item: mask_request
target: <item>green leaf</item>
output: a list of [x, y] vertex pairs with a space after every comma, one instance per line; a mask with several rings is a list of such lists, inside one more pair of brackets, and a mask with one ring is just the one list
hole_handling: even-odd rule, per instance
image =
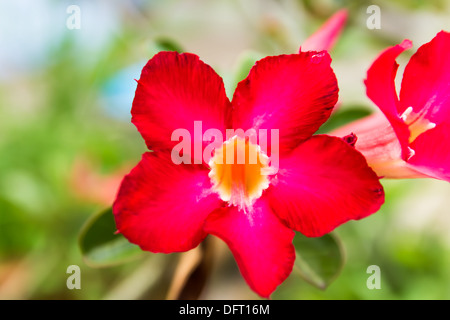
[[234, 75], [233, 86], [233, 92], [238, 83], [243, 80], [247, 77], [251, 69], [255, 64], [256, 62], [264, 57], [264, 55], [256, 51], [246, 50], [239, 56], [235, 69]]
[[82, 228], [79, 235], [79, 244], [85, 263], [92, 267], [103, 267], [121, 264], [138, 258], [143, 255], [143, 251], [137, 246], [131, 243], [120, 234], [116, 234], [116, 227], [111, 207], [93, 216], [88, 220]]
[[166, 37], [159, 37], [155, 39], [154, 40], [151, 46], [151, 51], [159, 52], [162, 51], [175, 51], [179, 53], [185, 52], [184, 51], [181, 45], [174, 40], [170, 38]]
[[297, 232], [293, 242], [296, 250], [296, 258], [294, 267], [299, 273], [302, 278], [311, 284], [322, 290], [326, 289], [337, 277], [340, 273], [344, 264], [344, 252], [339, 238], [333, 234], [329, 234], [316, 238], [309, 238]]
[[341, 108], [331, 115], [329, 119], [320, 127], [316, 134], [325, 134], [347, 124], [351, 122], [362, 118], [367, 116], [371, 114], [371, 111], [363, 106], [350, 106], [345, 108]]

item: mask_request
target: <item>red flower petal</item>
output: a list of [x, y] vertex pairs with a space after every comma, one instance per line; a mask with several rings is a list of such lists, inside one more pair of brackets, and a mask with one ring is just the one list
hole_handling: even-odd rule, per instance
[[233, 254], [244, 278], [252, 289], [261, 296], [268, 298], [273, 291], [288, 277], [292, 270], [295, 257], [295, 253], [292, 241], [295, 233], [282, 224], [272, 212], [264, 200], [260, 200], [255, 203], [252, 212], [245, 213], [234, 207], [220, 209], [209, 215], [205, 224], [206, 232], [217, 236], [226, 242]]
[[[172, 149], [174, 145], [178, 144], [178, 141], [171, 141], [171, 136], [173, 131], [180, 128], [189, 130], [193, 139], [194, 121], [202, 121], [203, 131], [212, 128], [218, 129], [225, 132], [228, 114], [231, 110], [229, 101], [226, 95], [222, 79], [215, 73], [213, 69], [201, 61], [196, 55], [187, 53], [179, 54], [175, 52], [160, 52], [151, 59], [143, 69], [137, 88], [132, 109], [132, 120], [145, 140], [149, 149]], [[202, 136], [198, 136], [201, 142]]]
[[346, 23], [348, 16], [348, 11], [345, 9], [341, 9], [332, 16], [312, 35], [301, 45], [300, 51], [320, 51], [325, 50], [329, 51], [333, 47], [344, 27]]
[[411, 145], [411, 147], [415, 152], [415, 154], [408, 162], [416, 167], [423, 172], [435, 178], [448, 181], [450, 182], [450, 149], [448, 146], [450, 139], [450, 123], [443, 123], [438, 125], [433, 129], [427, 131], [417, 137]]
[[279, 129], [280, 153], [287, 152], [295, 148], [298, 144], [311, 136], [329, 116], [338, 98], [337, 80], [330, 66], [331, 59], [328, 53], [324, 52], [307, 52], [298, 54], [267, 57], [257, 62], [250, 72], [247, 78], [239, 83], [235, 92], [232, 103], [233, 107], [233, 127], [245, 130], [252, 128], [257, 129]]
[[206, 170], [199, 170], [200, 165], [174, 165], [169, 156], [159, 154], [155, 153], [145, 153], [141, 161], [124, 179], [113, 207], [117, 228], [130, 242], [137, 244], [144, 250], [166, 253], [189, 250], [195, 247], [203, 240], [206, 235], [202, 228], [206, 216], [221, 205], [221, 201], [215, 193], [210, 193], [211, 184]]
[[395, 60], [403, 51], [410, 48], [412, 44], [409, 40], [405, 40], [400, 44], [387, 49], [378, 57], [368, 70], [365, 82], [367, 90], [367, 95], [380, 109], [385, 115], [391, 124], [399, 139], [402, 149], [402, 156], [405, 161], [409, 157], [410, 153], [408, 149], [409, 130], [407, 126], [399, 116], [399, 103], [395, 86], [395, 77], [397, 72], [398, 66]]
[[361, 219], [377, 211], [384, 201], [384, 194], [383, 189], [376, 175], [368, 166], [364, 157], [340, 138], [323, 135], [317, 135], [306, 141], [294, 150], [288, 158], [280, 159], [280, 171], [267, 192], [272, 209], [288, 226], [310, 237], [321, 236], [331, 231], [341, 224], [353, 219]]
[[401, 87], [400, 98], [401, 107], [400, 114], [410, 106], [415, 113], [426, 112], [425, 117], [433, 123], [438, 124], [444, 121], [450, 122], [450, 33], [442, 31], [441, 30], [432, 41], [421, 46], [411, 58], [405, 69]]

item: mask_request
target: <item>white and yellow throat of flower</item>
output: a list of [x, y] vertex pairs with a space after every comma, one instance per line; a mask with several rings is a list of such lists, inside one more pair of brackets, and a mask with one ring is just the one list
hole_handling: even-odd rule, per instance
[[264, 190], [268, 188], [270, 171], [269, 164], [269, 158], [261, 149], [258, 145], [251, 142], [250, 139], [246, 139], [235, 136], [223, 143], [221, 147], [215, 149], [213, 157], [209, 161], [210, 170], [209, 176], [213, 185], [213, 190], [218, 193], [221, 199], [245, 211], [249, 211], [254, 202], [261, 196]]

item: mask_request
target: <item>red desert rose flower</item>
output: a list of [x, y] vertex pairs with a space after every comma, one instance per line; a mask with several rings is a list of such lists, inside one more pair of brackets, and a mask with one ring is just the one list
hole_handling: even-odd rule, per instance
[[[369, 168], [364, 157], [341, 138], [313, 134], [328, 118], [338, 98], [338, 88], [336, 78], [330, 66], [331, 60], [326, 51], [267, 57], [257, 62], [245, 80], [239, 82], [231, 103], [226, 95], [222, 79], [195, 55], [190, 53], [160, 52], [151, 59], [143, 69], [132, 107], [132, 120], [152, 152], [145, 153], [140, 163], [124, 178], [113, 207], [117, 228], [130, 242], [137, 244], [144, 250], [167, 253], [185, 251], [195, 248], [208, 234], [217, 236], [227, 243], [233, 254], [243, 276], [251, 288], [262, 297], [268, 297], [291, 273], [295, 257], [292, 241], [296, 230], [310, 237], [322, 236], [348, 220], [363, 218], [377, 211], [384, 201], [384, 192], [376, 174]], [[213, 156], [209, 162], [175, 164], [171, 159], [171, 152], [178, 143], [170, 138], [175, 129], [184, 128], [196, 139], [194, 122], [201, 121], [203, 130], [216, 129], [225, 134], [226, 129], [279, 129], [279, 142], [268, 146], [269, 153], [279, 149], [279, 171], [273, 175], [263, 174], [263, 169], [267, 169], [267, 156], [263, 149], [246, 139], [245, 149], [256, 149], [260, 160], [253, 166], [249, 163], [220, 165], [217, 160], [228, 145], [234, 146], [239, 137], [234, 136], [215, 148]], [[200, 141], [201, 152], [207, 146]]]
[[382, 112], [364, 118], [339, 129], [332, 134], [339, 136], [344, 136], [351, 132], [355, 133], [359, 139], [354, 146], [365, 155], [369, 164], [380, 177], [391, 178], [415, 178], [430, 177], [443, 180], [450, 181], [450, 149], [448, 145], [450, 138], [450, 33], [441, 31], [428, 43], [421, 46], [411, 58], [405, 69], [401, 85], [400, 95], [398, 98], [395, 86], [395, 78], [398, 66], [395, 60], [404, 50], [411, 48], [412, 44], [410, 40], [405, 40], [400, 44], [389, 48], [382, 52], [367, 72], [366, 84], [368, 97], [377, 105]]

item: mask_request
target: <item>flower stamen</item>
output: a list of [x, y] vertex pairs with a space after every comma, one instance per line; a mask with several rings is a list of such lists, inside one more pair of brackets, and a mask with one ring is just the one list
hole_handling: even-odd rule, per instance
[[436, 124], [432, 122], [425, 118], [427, 108], [422, 109], [422, 110], [416, 114], [411, 106], [404, 111], [400, 117], [408, 127], [410, 132], [409, 143], [411, 143], [421, 134], [436, 127]]

